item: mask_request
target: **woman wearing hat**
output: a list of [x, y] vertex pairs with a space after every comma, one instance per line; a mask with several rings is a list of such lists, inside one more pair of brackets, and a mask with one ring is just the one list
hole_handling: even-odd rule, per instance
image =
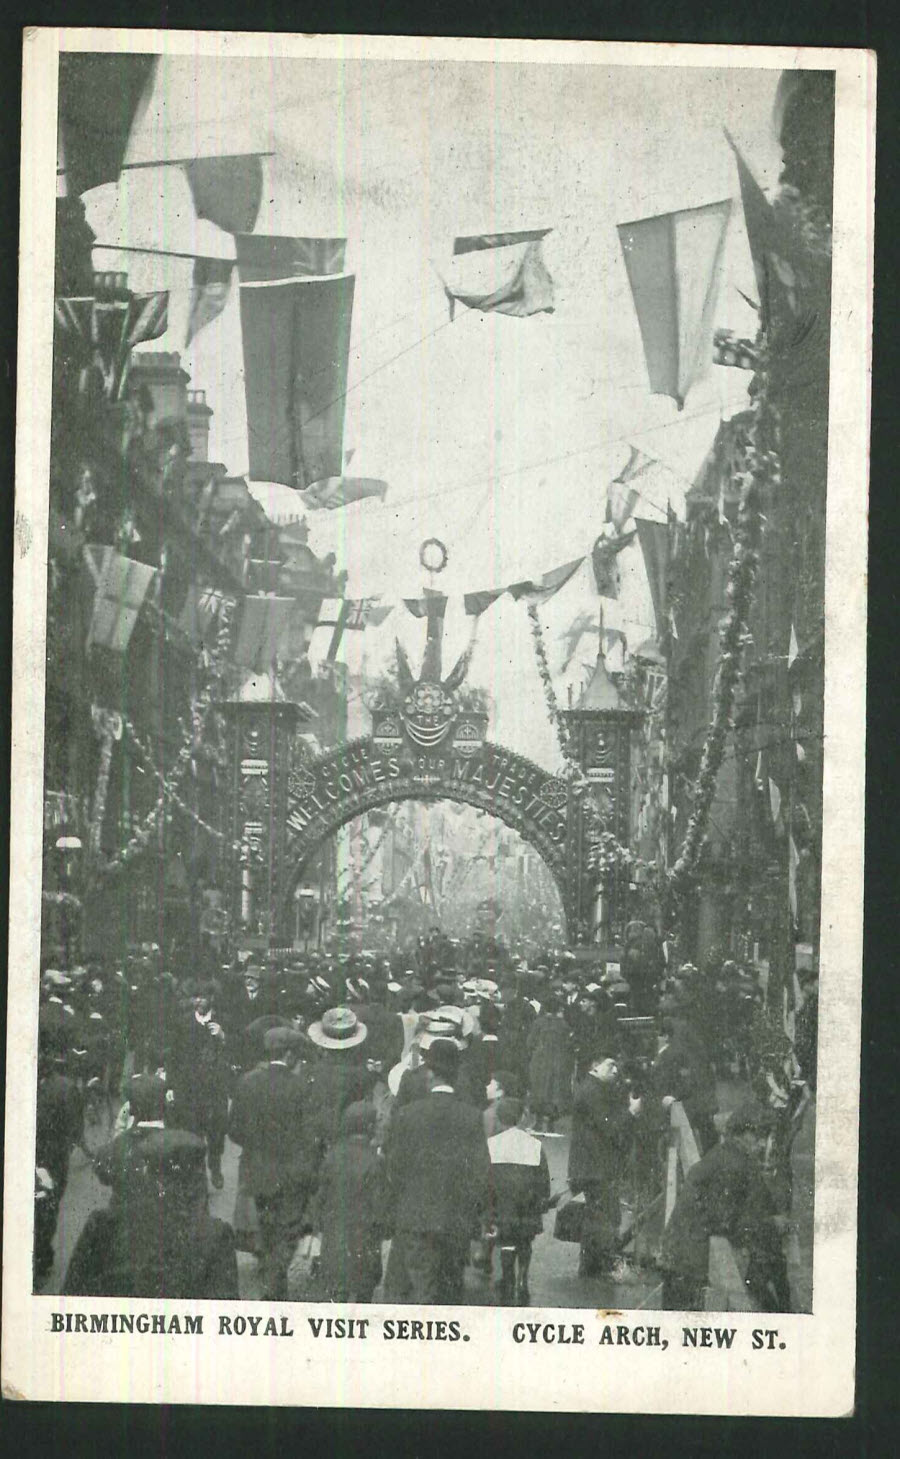
[[69, 1261], [63, 1289], [66, 1295], [163, 1298], [174, 1300], [237, 1300], [239, 1293], [236, 1255], [231, 1227], [209, 1215], [204, 1140], [188, 1131], [159, 1129], [150, 1131], [140, 1147], [140, 1163], [129, 1168], [121, 1198], [111, 1209], [92, 1211]]
[[528, 1045], [530, 1055], [529, 1070], [529, 1102], [532, 1116], [540, 1130], [553, 1134], [556, 1121], [570, 1106], [574, 1053], [571, 1032], [565, 1019], [563, 1005], [557, 996], [549, 995], [544, 1011], [537, 1018], [529, 1034]]
[[321, 1235], [319, 1271], [325, 1301], [369, 1303], [382, 1276], [381, 1245], [384, 1223], [384, 1161], [375, 1148], [377, 1112], [373, 1103], [354, 1102], [342, 1112], [339, 1137], [324, 1160], [312, 1218]]

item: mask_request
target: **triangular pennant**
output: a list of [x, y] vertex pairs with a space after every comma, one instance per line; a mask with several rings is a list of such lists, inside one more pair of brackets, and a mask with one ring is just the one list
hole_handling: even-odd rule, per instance
[[582, 556], [546, 573], [538, 580], [527, 580], [509, 585], [507, 590], [515, 600], [524, 598], [533, 603], [544, 603], [561, 590], [580, 568], [585, 560]]
[[681, 408], [692, 385], [708, 374], [712, 361], [713, 319], [718, 296], [726, 231], [731, 209], [730, 200], [648, 218], [617, 226], [642, 339], [651, 392], [671, 396]]
[[65, 159], [66, 196], [73, 197], [106, 183], [116, 182], [121, 172], [129, 140], [139, 113], [148, 98], [157, 62], [156, 55], [63, 51], [59, 57], [58, 115]]
[[197, 258], [194, 263], [191, 295], [185, 341], [186, 349], [202, 329], [212, 322], [223, 312], [228, 300], [234, 273], [234, 261], [225, 259]]
[[464, 603], [465, 613], [470, 616], [478, 616], [488, 609], [506, 590], [501, 588], [468, 593], [464, 595]]
[[183, 165], [198, 218], [207, 219], [223, 230], [232, 234], [251, 233], [256, 223], [261, 202], [263, 182], [261, 157], [257, 154], [246, 154], [209, 157], [191, 160]]
[[636, 522], [638, 537], [642, 551], [653, 605], [658, 634], [662, 635], [665, 625], [669, 624], [668, 603], [668, 588], [670, 536], [668, 523], [653, 522], [640, 518]]

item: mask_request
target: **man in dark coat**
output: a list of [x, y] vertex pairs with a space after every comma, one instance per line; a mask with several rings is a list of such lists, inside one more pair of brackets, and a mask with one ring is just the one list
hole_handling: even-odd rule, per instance
[[242, 1149], [241, 1180], [245, 1189], [253, 1196], [259, 1217], [259, 1257], [262, 1300], [284, 1300], [287, 1295], [287, 1271], [304, 1226], [306, 1208], [315, 1184], [318, 1163], [308, 1127], [304, 1083], [292, 1073], [302, 1040], [297, 1030], [275, 1027], [265, 1034], [265, 1048], [268, 1061], [243, 1076], [236, 1088], [231, 1110], [229, 1136]]
[[490, 1164], [480, 1111], [459, 1099], [453, 1090], [459, 1067], [459, 1050], [453, 1041], [436, 1039], [425, 1053], [430, 1076], [430, 1095], [397, 1112], [391, 1123], [387, 1154], [388, 1217], [393, 1233], [385, 1285], [386, 1301], [457, 1305], [462, 1302], [464, 1270], [470, 1242], [478, 1233], [487, 1202]]
[[633, 1133], [633, 1117], [640, 1112], [640, 1101], [630, 1099], [620, 1077], [616, 1059], [610, 1050], [599, 1049], [592, 1057], [588, 1074], [575, 1090], [568, 1172], [569, 1185], [574, 1193], [585, 1192], [585, 1211], [581, 1250], [580, 1272], [585, 1276], [602, 1276], [608, 1273], [617, 1249], [621, 1221], [620, 1189]]
[[379, 1076], [367, 1064], [367, 1030], [350, 1008], [338, 1007], [326, 1010], [319, 1019], [309, 1025], [305, 1036], [320, 1053], [317, 1061], [311, 1065], [306, 1083], [309, 1128], [323, 1154], [338, 1137], [342, 1114], [350, 1104], [367, 1101]]
[[93, 1161], [94, 1172], [101, 1184], [112, 1189], [111, 1205], [120, 1200], [127, 1189], [133, 1173], [142, 1163], [144, 1146], [153, 1133], [166, 1127], [166, 1115], [173, 1105], [166, 1098], [168, 1092], [166, 1082], [155, 1074], [139, 1074], [132, 1077], [127, 1086], [127, 1104], [120, 1113], [120, 1127], [109, 1142], [99, 1149]]
[[214, 984], [188, 985], [188, 1005], [179, 1012], [172, 1039], [168, 1075], [174, 1098], [174, 1118], [179, 1128], [191, 1131], [206, 1138], [210, 1177], [214, 1188], [221, 1189], [223, 1185], [221, 1162], [228, 1116], [228, 1095], [229, 1071], [224, 1032], [214, 1017], [212, 1000], [215, 995]]
[[34, 1279], [36, 1287], [47, 1278], [53, 1265], [53, 1245], [60, 1208], [66, 1188], [71, 1151], [82, 1139], [84, 1115], [82, 1097], [75, 1082], [65, 1074], [65, 1049], [54, 1036], [42, 1035], [39, 1051], [39, 1073], [36, 1114], [36, 1167], [46, 1172], [50, 1183], [40, 1182], [41, 1199], [35, 1229], [34, 1262]]
[[321, 1171], [314, 1219], [321, 1236], [319, 1271], [324, 1295], [327, 1300], [353, 1303], [370, 1302], [382, 1275], [381, 1241], [384, 1224], [384, 1161], [374, 1147], [377, 1114], [373, 1103], [353, 1103], [344, 1110], [341, 1120], [340, 1136], [327, 1155]]
[[730, 1116], [724, 1138], [688, 1171], [662, 1239], [660, 1263], [664, 1271], [663, 1302], [664, 1310], [702, 1310], [708, 1277], [710, 1236], [722, 1236], [748, 1252], [748, 1262], [745, 1283], [760, 1311], [788, 1311], [791, 1307], [781, 1238], [787, 1219], [778, 1215], [766, 1185], [761, 1159], [773, 1121], [771, 1112], [749, 1100]]
[[702, 1153], [712, 1148], [718, 1139], [714, 1118], [717, 1107], [715, 1076], [705, 1049], [690, 1025], [684, 1003], [667, 999], [663, 1019], [664, 1036], [667, 1041], [659, 1052], [650, 1072], [650, 1091], [659, 1106], [677, 1100], [683, 1105]]

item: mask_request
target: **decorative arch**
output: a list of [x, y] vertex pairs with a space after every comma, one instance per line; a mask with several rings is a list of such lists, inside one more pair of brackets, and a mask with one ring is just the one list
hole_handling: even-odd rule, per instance
[[341, 827], [366, 812], [406, 800], [430, 801], [449, 800], [483, 811], [517, 831], [547, 865], [557, 885], [568, 924], [570, 907], [569, 884], [569, 789], [567, 783], [527, 759], [489, 741], [480, 739], [476, 747], [419, 754], [366, 736], [321, 756], [299, 759], [288, 774], [285, 855], [280, 918], [287, 918], [292, 891], [306, 861]]

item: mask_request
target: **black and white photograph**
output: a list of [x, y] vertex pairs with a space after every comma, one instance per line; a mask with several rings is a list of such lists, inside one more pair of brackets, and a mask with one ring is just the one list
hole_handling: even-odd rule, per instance
[[[14, 740], [13, 917], [31, 932], [9, 991], [19, 1100], [34, 1107], [16, 1158], [34, 1180], [15, 1232], [44, 1345], [115, 1333], [127, 1351], [193, 1334], [270, 1336], [273, 1363], [290, 1364], [282, 1339], [302, 1327], [319, 1363], [402, 1337], [406, 1365], [466, 1356], [488, 1387], [521, 1360], [535, 1385], [561, 1345], [658, 1374], [666, 1361], [756, 1362], [757, 1408], [779, 1360], [794, 1391], [826, 1382], [797, 1340], [845, 1281], [852, 1338], [865, 654], [866, 324], [853, 322], [858, 356], [838, 371], [835, 188], [841, 66], [717, 48], [591, 47], [458, 43], [231, 37], [231, 45], [51, 32], [56, 168], [39, 183], [48, 271], [30, 314], [46, 352], [41, 387], [19, 399], [44, 452], [16, 492], [16, 621], [33, 711], [26, 752]], [[872, 238], [857, 178], [844, 232], [864, 261]], [[835, 507], [834, 403], [856, 421]], [[874, 92], [871, 57], [848, 51], [848, 96]], [[838, 932], [822, 895], [828, 844], [843, 889]], [[186, 1368], [152, 1379], [158, 1399], [192, 1399]], [[70, 1380], [59, 1369], [55, 1396], [125, 1396]], [[841, 617], [832, 619], [829, 574], [845, 562]], [[16, 909], [16, 857], [29, 853], [30, 883]], [[835, 1388], [852, 1394], [852, 1349]], [[687, 1380], [670, 1364], [666, 1405]], [[828, 1127], [816, 1127], [820, 1069]], [[864, 276], [851, 303], [868, 317]]]

